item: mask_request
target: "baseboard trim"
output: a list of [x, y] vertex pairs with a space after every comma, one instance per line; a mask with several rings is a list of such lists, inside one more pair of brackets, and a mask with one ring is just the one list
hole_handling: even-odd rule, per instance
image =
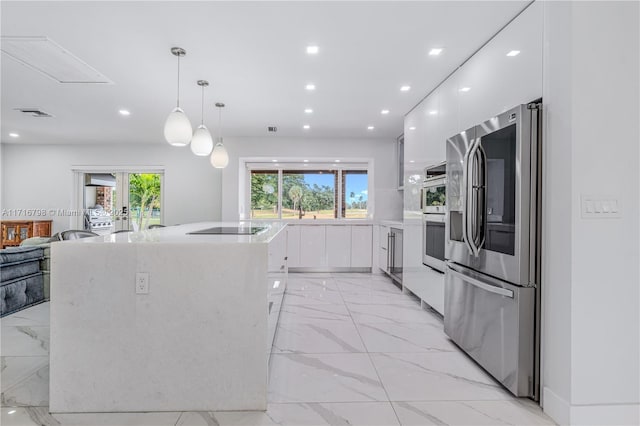
[[542, 401], [543, 411], [555, 421], [558, 425], [566, 425], [570, 424], [570, 405], [562, 398], [547, 387], [543, 387]]
[[543, 411], [560, 425], [636, 425], [640, 424], [640, 404], [608, 404], [586, 405], [571, 405], [547, 387], [543, 388]]

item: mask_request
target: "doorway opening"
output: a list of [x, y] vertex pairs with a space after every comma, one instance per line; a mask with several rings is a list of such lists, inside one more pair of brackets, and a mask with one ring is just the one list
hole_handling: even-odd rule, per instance
[[76, 172], [77, 184], [77, 207], [83, 211], [82, 217], [78, 219], [77, 228], [91, 231], [103, 235], [119, 231], [137, 231], [147, 229], [152, 225], [158, 225], [163, 224], [163, 184], [164, 172], [157, 170], [138, 170], [132, 171], [85, 170]]

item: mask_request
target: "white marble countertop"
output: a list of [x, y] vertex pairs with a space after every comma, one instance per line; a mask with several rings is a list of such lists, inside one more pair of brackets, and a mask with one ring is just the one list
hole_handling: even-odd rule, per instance
[[379, 223], [380, 225], [396, 227], [397, 228], [401, 228], [403, 227], [403, 223], [402, 221], [392, 220], [380, 220]]
[[[139, 243], [205, 243], [268, 243], [280, 232], [286, 228], [287, 222], [274, 222], [242, 221], [240, 222], [202, 222], [157, 228], [136, 232], [120, 233], [65, 241], [65, 243], [78, 243], [82, 244], [99, 243], [112, 243], [116, 244]], [[253, 235], [220, 235], [204, 234], [196, 235], [187, 233], [214, 227], [264, 227], [265, 229]]]

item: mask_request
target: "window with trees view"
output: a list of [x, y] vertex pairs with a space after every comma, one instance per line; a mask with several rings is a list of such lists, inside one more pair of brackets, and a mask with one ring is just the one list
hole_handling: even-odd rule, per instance
[[285, 169], [273, 170], [251, 170], [250, 188], [251, 214], [251, 219], [322, 219], [345, 218], [367, 218], [368, 212], [368, 179], [366, 170], [333, 170], [316, 168], [312, 170]]

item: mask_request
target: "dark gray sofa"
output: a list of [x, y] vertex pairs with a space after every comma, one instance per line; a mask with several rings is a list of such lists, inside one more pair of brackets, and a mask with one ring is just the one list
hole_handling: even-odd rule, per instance
[[44, 248], [35, 246], [25, 246], [23, 247], [14, 247], [0, 250], [0, 316], [4, 316], [41, 302], [45, 300], [43, 276], [40, 267], [40, 263], [44, 258]]

